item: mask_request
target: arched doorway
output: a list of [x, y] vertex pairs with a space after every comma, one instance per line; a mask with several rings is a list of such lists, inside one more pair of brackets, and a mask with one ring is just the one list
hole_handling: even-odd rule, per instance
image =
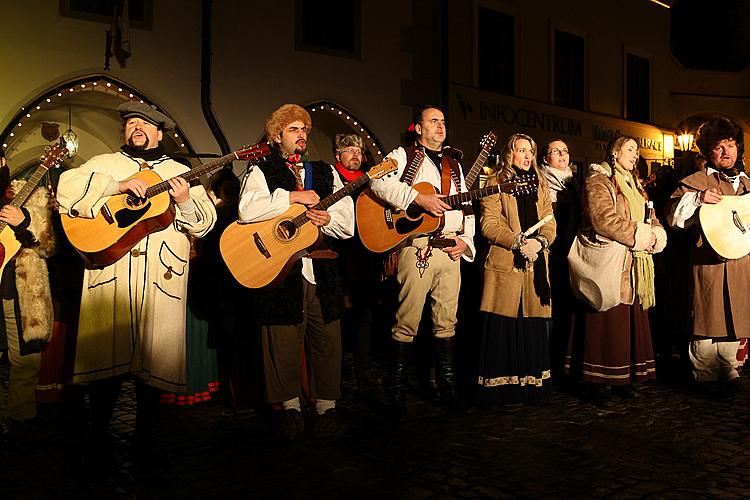
[[[115, 108], [127, 100], [137, 100], [152, 105], [169, 114], [152, 100], [133, 87], [108, 75], [95, 74], [76, 79], [46, 90], [25, 105], [5, 127], [0, 135], [0, 140], [5, 150], [12, 177], [28, 172], [38, 164], [46, 146], [55, 141], [70, 128], [78, 138], [79, 146], [77, 154], [71, 158], [66, 158], [63, 167], [68, 168], [77, 167], [93, 156], [118, 150], [121, 143], [121, 121]], [[164, 136], [163, 144], [168, 153], [194, 154], [194, 150], [177, 123], [175, 130]]]
[[365, 144], [365, 153], [368, 165], [373, 165], [382, 161], [385, 153], [380, 142], [368, 127], [353, 113], [342, 106], [328, 100], [323, 100], [305, 106], [306, 111], [310, 112], [313, 124], [313, 132], [308, 139], [308, 150], [311, 158], [318, 159], [334, 164], [336, 160], [333, 151], [335, 135], [339, 133], [350, 133], [358, 135], [362, 138]]

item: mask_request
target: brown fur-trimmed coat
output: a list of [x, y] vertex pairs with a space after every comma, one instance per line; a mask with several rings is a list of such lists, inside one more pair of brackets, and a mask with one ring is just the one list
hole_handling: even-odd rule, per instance
[[[522, 231], [516, 199], [508, 194], [502, 193], [482, 198], [481, 203], [481, 213], [480, 222], [482, 233], [491, 244], [484, 266], [484, 282], [480, 310], [502, 316], [513, 318], [518, 316], [519, 304], [522, 304], [522, 317], [534, 317], [549, 318], [551, 314], [551, 306], [542, 304], [538, 295], [534, 291], [534, 268], [530, 266], [524, 270], [516, 268], [514, 264], [514, 255], [511, 249], [516, 237]], [[538, 191], [537, 212], [540, 219], [552, 214], [552, 204], [547, 187], [541, 187]], [[549, 243], [554, 241], [556, 233], [556, 223], [553, 218], [541, 227], [537, 233], [546, 238]], [[487, 187], [498, 184], [497, 176], [488, 178]], [[548, 250], [544, 248], [543, 253], [548, 255]]]
[[[48, 269], [45, 259], [54, 254], [57, 243], [51, 221], [50, 196], [45, 187], [37, 187], [23, 206], [29, 211], [30, 219], [29, 230], [38, 242], [31, 247], [22, 247], [16, 257], [15, 265], [16, 287], [18, 294], [18, 307], [21, 313], [20, 322], [21, 353], [38, 352], [52, 337], [53, 310]], [[10, 184], [17, 194], [26, 181], [16, 180]]]
[[[590, 240], [601, 243], [609, 241], [617, 241], [632, 250], [646, 250], [649, 244], [652, 231], [656, 237], [656, 243], [653, 254], [660, 252], [665, 248], [667, 239], [666, 233], [656, 217], [653, 217], [651, 227], [644, 222], [630, 221], [630, 206], [612, 178], [612, 169], [605, 161], [604, 163], [590, 165], [584, 184], [582, 195], [582, 205], [583, 211], [580, 232]], [[633, 305], [634, 300], [633, 256], [631, 252], [627, 252], [625, 264], [621, 276], [621, 303]]]

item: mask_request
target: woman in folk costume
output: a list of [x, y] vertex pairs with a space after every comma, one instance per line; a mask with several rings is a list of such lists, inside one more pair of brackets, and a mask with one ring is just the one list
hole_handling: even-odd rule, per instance
[[9, 261], [4, 269], [0, 286], [1, 303], [5, 321], [0, 323], [4, 331], [0, 337], [0, 343], [6, 343], [11, 367], [6, 408], [6, 416], [11, 429], [19, 422], [30, 420], [36, 416], [35, 388], [39, 377], [41, 351], [51, 338], [53, 312], [48, 272], [45, 259], [54, 253], [56, 242], [51, 228], [48, 191], [38, 188], [27, 201], [25, 207], [19, 210], [9, 204], [26, 181], [14, 181], [9, 184], [9, 172], [0, 152], [4, 164], [0, 168], [0, 191], [3, 195], [3, 207], [0, 211], [0, 220], [7, 223], [22, 246], [15, 259]]
[[[481, 203], [481, 231], [491, 245], [484, 266], [484, 284], [480, 309], [481, 331], [477, 402], [481, 406], [490, 407], [505, 403], [539, 403], [549, 391], [550, 366], [547, 324], [551, 314], [547, 251], [551, 242], [555, 239], [556, 223], [552, 215], [552, 206], [548, 189], [540, 185], [538, 190], [516, 196], [503, 193], [484, 198]], [[538, 178], [542, 185], [535, 159], [536, 145], [532, 138], [523, 134], [513, 134], [502, 151], [499, 171], [488, 180], [487, 186], [495, 185], [519, 176]], [[544, 220], [538, 229], [526, 234], [531, 227]]]
[[563, 382], [563, 367], [570, 329], [575, 300], [571, 290], [567, 257], [573, 240], [580, 224], [580, 198], [581, 188], [575, 165], [571, 165], [568, 145], [560, 139], [555, 138], [548, 141], [539, 151], [540, 165], [540, 172], [544, 178], [549, 192], [556, 224], [557, 235], [549, 250], [549, 276], [551, 291], [552, 320], [550, 334], [552, 380], [558, 386]]
[[631, 381], [643, 382], [655, 378], [655, 364], [647, 309], [655, 304], [653, 261], [651, 255], [662, 251], [666, 245], [666, 233], [651, 210], [647, 208], [647, 199], [637, 175], [636, 167], [639, 156], [638, 144], [632, 137], [620, 136], [610, 142], [607, 152], [607, 161], [589, 166], [582, 195], [583, 217], [579, 236], [583, 235], [595, 242], [615, 241], [627, 247], [619, 283], [619, 304], [605, 311], [599, 312], [588, 306], [578, 309], [574, 322], [574, 330], [569, 344], [565, 367], [567, 373], [572, 373], [586, 382], [586, 395], [595, 404], [604, 404], [610, 396], [605, 390], [607, 385], [611, 386], [611, 393], [623, 398], [634, 397]]

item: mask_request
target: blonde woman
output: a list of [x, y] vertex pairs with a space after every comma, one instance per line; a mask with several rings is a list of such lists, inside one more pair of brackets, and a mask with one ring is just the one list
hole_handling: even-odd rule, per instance
[[[506, 403], [539, 403], [549, 391], [550, 366], [547, 321], [551, 314], [547, 260], [548, 248], [555, 237], [555, 220], [551, 217], [535, 231], [525, 236], [524, 232], [553, 213], [548, 188], [540, 186], [538, 190], [516, 196], [503, 193], [483, 198], [481, 205], [480, 229], [491, 245], [484, 267], [484, 284], [480, 309], [481, 332], [477, 400], [479, 406], [492, 407]], [[510, 137], [501, 154], [501, 161], [496, 174], [487, 181], [490, 186], [521, 176], [536, 178], [542, 183], [535, 160], [536, 145], [532, 138], [524, 134], [515, 134]]]
[[655, 304], [653, 262], [651, 255], [662, 251], [666, 244], [666, 233], [655, 216], [647, 209], [647, 197], [638, 178], [637, 169], [639, 150], [636, 139], [621, 135], [609, 142], [607, 161], [589, 166], [582, 195], [583, 214], [580, 235], [592, 241], [615, 241], [627, 247], [620, 282], [620, 304], [600, 313], [589, 307], [583, 307], [576, 313], [575, 326], [566, 358], [566, 372], [574, 374], [585, 382], [586, 395], [593, 404], [603, 404], [610, 398], [605, 388], [611, 385], [611, 393], [623, 398], [629, 398], [635, 395], [630, 385], [632, 381], [642, 382], [655, 378], [655, 365], [647, 309]]

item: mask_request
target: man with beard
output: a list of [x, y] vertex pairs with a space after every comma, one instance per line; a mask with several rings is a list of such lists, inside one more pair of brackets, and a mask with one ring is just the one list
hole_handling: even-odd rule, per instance
[[[447, 133], [444, 113], [435, 106], [427, 105], [417, 109], [414, 118], [414, 129], [417, 135], [416, 145], [394, 150], [387, 156], [398, 160], [398, 177], [389, 177], [371, 181], [373, 193], [396, 208], [406, 210], [413, 202], [435, 216], [445, 216], [445, 223], [439, 235], [416, 237], [398, 252], [397, 281], [400, 287], [396, 323], [393, 328], [389, 369], [391, 401], [395, 416], [402, 417], [406, 412], [405, 400], [408, 386], [407, 377], [413, 342], [418, 330], [425, 301], [430, 295], [432, 314], [432, 326], [436, 363], [436, 381], [442, 404], [450, 410], [461, 411], [466, 408], [457, 393], [453, 341], [457, 319], [458, 296], [461, 282], [460, 261], [462, 257], [470, 262], [474, 259], [474, 216], [448, 206], [440, 197], [467, 191], [458, 159], [450, 148], [443, 148]], [[405, 170], [417, 154], [418, 149], [426, 154], [410, 184], [429, 182], [440, 194], [421, 194], [402, 179]]]
[[[382, 378], [372, 366], [370, 357], [373, 310], [379, 297], [381, 260], [378, 255], [368, 251], [362, 244], [359, 236], [355, 235], [352, 239], [340, 242], [337, 247], [341, 256], [340, 260], [344, 281], [346, 312], [343, 322], [344, 336], [352, 340], [354, 367], [357, 384], [360, 389], [382, 384]], [[336, 161], [335, 168], [345, 185], [366, 174], [363, 168], [364, 140], [356, 134], [337, 134], [335, 138], [334, 153]], [[367, 185], [365, 184], [351, 195], [355, 200]]]
[[[277, 416], [278, 432], [281, 438], [291, 441], [300, 437], [304, 430], [300, 399], [302, 376], [300, 365], [300, 349], [304, 345], [307, 361], [307, 377], [309, 381], [309, 396], [314, 403], [313, 432], [317, 435], [329, 435], [337, 432], [335, 402], [340, 396], [341, 352], [340, 319], [343, 313], [343, 295], [341, 279], [330, 238], [348, 239], [354, 234], [354, 209], [351, 197], [344, 197], [326, 210], [309, 209], [306, 213], [312, 224], [321, 228], [324, 238], [320, 248], [296, 262], [288, 274], [278, 286], [260, 289], [254, 293], [252, 313], [261, 325], [263, 343], [265, 398], [268, 403], [282, 407]], [[274, 149], [268, 161], [252, 168], [245, 178], [239, 205], [240, 222], [255, 222], [272, 219], [283, 214], [296, 202], [309, 207], [344, 187], [334, 169], [325, 162], [307, 160], [307, 136], [312, 126], [309, 114], [299, 105], [287, 104], [273, 112], [266, 123], [266, 137]]]
[[744, 195], [750, 191], [750, 180], [745, 173], [742, 158], [744, 150], [744, 136], [742, 128], [727, 117], [717, 116], [703, 124], [698, 130], [696, 143], [701, 153], [708, 160], [705, 167], [681, 180], [668, 205], [668, 222], [675, 228], [694, 228], [697, 243], [690, 250], [693, 284], [693, 326], [689, 352], [693, 375], [700, 389], [709, 394], [719, 394], [723, 389], [737, 387], [738, 375], [736, 354], [740, 339], [750, 337], [750, 309], [746, 304], [749, 299], [747, 284], [750, 280], [750, 256], [729, 260], [720, 259], [704, 240], [699, 230], [698, 210], [701, 205], [718, 203], [724, 195]]
[[190, 245], [188, 235], [199, 238], [207, 234], [216, 222], [216, 212], [203, 187], [198, 185], [192, 187], [179, 176], [189, 169], [166, 156], [161, 142], [164, 132], [174, 129], [175, 123], [164, 114], [143, 103], [131, 101], [117, 107], [123, 122], [123, 144], [120, 152], [95, 156], [78, 168], [68, 170], [60, 176], [57, 197], [61, 212], [78, 217], [94, 218], [111, 196], [126, 192], [143, 199], [149, 186], [139, 178], [128, 178], [142, 169], [151, 169], [163, 179], [169, 179], [169, 194], [176, 207], [175, 220], [169, 227], [146, 236], [118, 261], [101, 269], [87, 269], [84, 274], [74, 374], [74, 383], [91, 382], [90, 393], [94, 465], [102, 466], [111, 454], [107, 429], [124, 376], [129, 374], [135, 377], [137, 408], [133, 451], [136, 459], [153, 459], [153, 436], [160, 391], [183, 392], [187, 389], [185, 332], [186, 326], [186, 297]]

